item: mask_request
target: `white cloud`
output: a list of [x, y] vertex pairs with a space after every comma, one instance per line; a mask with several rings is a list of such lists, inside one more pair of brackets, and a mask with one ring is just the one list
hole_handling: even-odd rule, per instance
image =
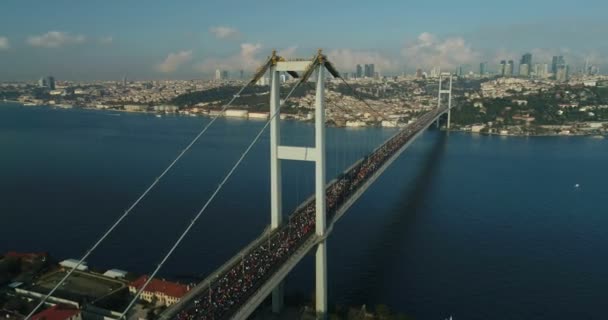
[[262, 45], [258, 43], [254, 44], [250, 43], [243, 43], [240, 47], [240, 52], [237, 54], [223, 58], [209, 58], [200, 63], [196, 67], [197, 70], [203, 72], [210, 72], [217, 69], [232, 70], [254, 70], [262, 64], [262, 60], [258, 56], [262, 48]]
[[299, 47], [294, 45], [278, 51], [277, 55], [284, 58], [288, 59], [290, 58], [294, 58], [296, 54], [298, 48]]
[[460, 65], [478, 63], [480, 59], [481, 54], [473, 49], [462, 37], [454, 37], [445, 39], [441, 39], [430, 33], [424, 32], [417, 37], [416, 41], [406, 44], [401, 53], [409, 65], [413, 64], [420, 67], [427, 67], [438, 66], [448, 69], [455, 68]]
[[102, 37], [99, 39], [99, 43], [104, 44], [111, 44], [113, 41], [113, 37], [111, 36], [104, 36], [106, 37]]
[[213, 34], [217, 39], [222, 39], [233, 38], [239, 36], [240, 32], [236, 28], [224, 26], [219, 26], [215, 27], [210, 27], [209, 32]]
[[10, 48], [9, 41], [7, 37], [0, 36], [0, 50], [5, 50]]
[[348, 49], [335, 49], [326, 54], [328, 58], [337, 68], [341, 72], [352, 72], [357, 64], [375, 64], [375, 70], [379, 72], [387, 72], [396, 66], [396, 63], [391, 59], [378, 52], [370, 51], [360, 51]]
[[176, 71], [180, 66], [192, 60], [192, 56], [193, 50], [189, 50], [187, 51], [182, 51], [175, 53], [171, 53], [166, 57], [164, 61], [156, 66], [157, 70], [164, 73], [168, 73]]
[[62, 46], [68, 44], [81, 43], [86, 40], [85, 36], [81, 35], [73, 35], [65, 32], [55, 31], [50, 31], [45, 34], [36, 36], [32, 36], [28, 37], [27, 42], [32, 46], [39, 47], [54, 48]]

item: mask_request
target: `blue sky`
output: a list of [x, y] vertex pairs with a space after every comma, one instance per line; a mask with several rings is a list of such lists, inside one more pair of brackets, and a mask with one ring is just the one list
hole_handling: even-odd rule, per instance
[[185, 79], [206, 77], [216, 68], [252, 70], [273, 48], [281, 49], [286, 56], [307, 56], [322, 47], [342, 70], [351, 71], [356, 63], [376, 63], [383, 73], [436, 65], [449, 69], [461, 64], [474, 66], [483, 60], [495, 65], [501, 59], [518, 59], [523, 52], [532, 51], [536, 62], [546, 62], [553, 54], [564, 54], [572, 65], [579, 64], [586, 57], [603, 67], [608, 56], [608, 22], [604, 22], [608, 8], [608, 1], [525, 1], [517, 0], [498, 2], [483, 0], [439, 1], [364, 1], [360, 0], [310, 1], [192, 1], [66, 1], [3, 0], [0, 6], [0, 80], [33, 80], [44, 74], [52, 74], [61, 80], [120, 79], [125, 72], [135, 79]]

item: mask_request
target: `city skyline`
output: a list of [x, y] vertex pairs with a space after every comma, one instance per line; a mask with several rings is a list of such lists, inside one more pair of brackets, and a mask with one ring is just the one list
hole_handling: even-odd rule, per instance
[[[555, 1], [550, 4], [524, 3], [532, 10], [516, 10], [523, 1], [515, 1], [505, 8], [500, 17], [493, 16], [494, 6], [480, 1], [470, 0], [456, 4], [442, 1], [443, 10], [436, 17], [433, 4], [408, 5], [395, 1], [388, 1], [371, 12], [376, 19], [360, 25], [351, 18], [368, 13], [342, 2], [332, 3], [315, 23], [296, 21], [283, 13], [296, 9], [296, 4], [269, 5], [237, 2], [236, 6], [248, 10], [235, 10], [235, 4], [204, 4], [187, 1], [169, 6], [158, 4], [135, 5], [112, 2], [100, 8], [91, 4], [62, 1], [35, 4], [38, 10], [32, 10], [22, 2], [10, 1], [4, 5], [8, 14], [0, 23], [0, 81], [23, 80], [34, 81], [43, 75], [52, 74], [58, 79], [75, 80], [104, 80], [119, 79], [127, 72], [133, 80], [213, 78], [216, 69], [227, 70], [234, 74], [242, 69], [250, 73], [275, 47], [283, 56], [308, 56], [321, 47], [343, 72], [351, 72], [356, 64], [375, 64], [377, 71], [383, 74], [399, 74], [406, 68], [410, 73], [419, 68], [429, 69], [435, 66], [454, 70], [461, 65], [477, 66], [486, 60], [492, 67], [504, 59], [519, 62], [522, 54], [531, 52], [535, 62], [551, 63], [551, 56], [564, 56], [571, 66], [584, 65], [586, 60], [602, 69], [607, 65], [608, 43], [601, 35], [608, 24], [602, 21], [601, 10], [587, 10], [588, 6], [581, 4], [573, 7], [567, 1]], [[606, 5], [596, 1], [587, 1], [591, 5], [601, 7]], [[276, 18], [274, 24], [267, 21], [271, 16]]]

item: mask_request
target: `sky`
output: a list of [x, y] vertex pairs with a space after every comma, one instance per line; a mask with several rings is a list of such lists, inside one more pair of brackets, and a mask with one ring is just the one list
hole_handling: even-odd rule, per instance
[[126, 74], [132, 80], [165, 79], [198, 79], [210, 77], [216, 69], [253, 71], [275, 48], [285, 57], [310, 57], [321, 47], [342, 72], [353, 72], [356, 64], [373, 63], [382, 74], [399, 74], [405, 70], [426, 69], [436, 66], [449, 70], [461, 65], [476, 71], [480, 62], [487, 61], [489, 66], [496, 66], [501, 59], [518, 61], [524, 52], [533, 53], [533, 63], [549, 63], [552, 55], [564, 55], [571, 67], [579, 67], [586, 59], [604, 69], [608, 68], [608, 19], [608, 1], [583, 0], [575, 1], [513, 0], [500, 2], [487, 0], [433, 1], [379, 0], [240, 1], [180, 0], [172, 1], [140, 0], [70, 1], [2, 0], [0, 6], [0, 81], [31, 81], [46, 75], [53, 75], [60, 80], [119, 80]]

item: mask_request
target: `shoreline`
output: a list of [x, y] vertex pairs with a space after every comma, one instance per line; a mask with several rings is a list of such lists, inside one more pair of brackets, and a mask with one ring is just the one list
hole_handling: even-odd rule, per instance
[[550, 133], [544, 134], [509, 134], [491, 133], [473, 132], [468, 130], [454, 129], [450, 129], [442, 128], [443, 131], [450, 132], [456, 132], [474, 135], [486, 136], [509, 137], [518, 137], [522, 138], [529, 137], [590, 137], [598, 139], [603, 139], [608, 137], [608, 132], [603, 132], [577, 133], [561, 134], [557, 133], [551, 134]]
[[[169, 116], [181, 117], [185, 117], [189, 118], [194, 117], [199, 117], [209, 118], [214, 117], [208, 114], [192, 114], [169, 113], [150, 111], [132, 111], [121, 109], [102, 109], [78, 106], [73, 106], [69, 108], [62, 107], [58, 105], [25, 105], [21, 102], [8, 100], [4, 101], [0, 100], [0, 105], [7, 104], [15, 104], [21, 107], [35, 107], [59, 109], [76, 109], [96, 111], [107, 112], [116, 112], [132, 114], [143, 114]], [[600, 133], [596, 132], [588, 133], [577, 133], [561, 134], [557, 133], [553, 134], [511, 134], [489, 133], [473, 132], [469, 130], [455, 129], [447, 129], [444, 127], [440, 130], [447, 132], [456, 132], [474, 135], [486, 136], [509, 137], [587, 137], [598, 139], [604, 139], [608, 136], [608, 132]], [[332, 127], [350, 129], [367, 129], [372, 128], [397, 129], [393, 127], [371, 126], [353, 127], [330, 125]], [[221, 116], [219, 117], [227, 119], [244, 120], [259, 121], [264, 119], [253, 119], [242, 117], [233, 117]], [[282, 120], [297, 121], [305, 123], [312, 122], [309, 120], [302, 120], [291, 118]]]

